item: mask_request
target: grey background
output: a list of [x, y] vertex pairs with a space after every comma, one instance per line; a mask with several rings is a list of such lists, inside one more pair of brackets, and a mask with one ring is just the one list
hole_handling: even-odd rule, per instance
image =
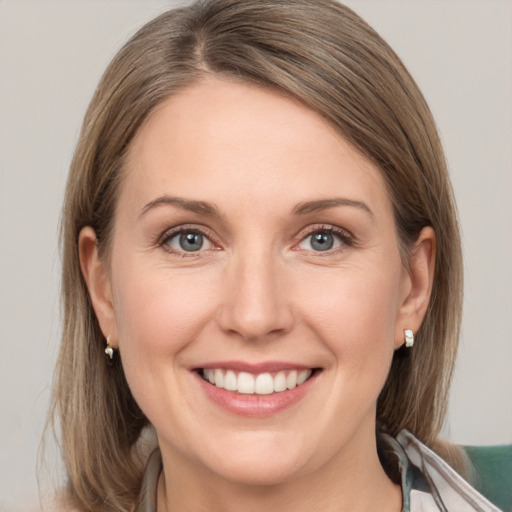
[[[21, 503], [31, 501], [36, 494], [36, 456], [49, 400], [53, 367], [60, 334], [58, 297], [59, 267], [57, 228], [67, 170], [84, 111], [102, 71], [114, 53], [141, 24], [176, 2], [151, 0], [0, 0], [0, 447], [0, 511], [23, 510]], [[444, 435], [455, 442], [467, 444], [490, 444], [512, 442], [512, 91], [512, 1], [506, 0], [351, 0], [346, 2], [373, 25], [400, 55], [421, 87], [436, 117], [446, 149], [460, 211], [464, 239], [466, 291], [461, 347]], [[59, 471], [51, 460], [42, 472], [45, 482], [58, 479]]]

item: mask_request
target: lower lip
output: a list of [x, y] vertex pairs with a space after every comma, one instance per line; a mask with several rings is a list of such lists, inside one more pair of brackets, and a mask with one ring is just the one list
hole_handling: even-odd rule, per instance
[[216, 404], [222, 408], [232, 413], [243, 416], [254, 417], [267, 417], [289, 408], [301, 400], [310, 389], [319, 374], [316, 372], [306, 381], [293, 389], [267, 395], [247, 394], [243, 394], [219, 388], [206, 381], [195, 371], [198, 381], [206, 395]]

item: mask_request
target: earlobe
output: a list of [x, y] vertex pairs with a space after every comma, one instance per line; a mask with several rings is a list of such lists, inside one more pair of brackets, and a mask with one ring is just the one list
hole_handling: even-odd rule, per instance
[[110, 337], [110, 345], [115, 349], [117, 345], [117, 334], [112, 296], [111, 285], [107, 267], [104, 261], [99, 258], [96, 233], [91, 227], [87, 226], [82, 229], [79, 236], [79, 254], [81, 270], [89, 293], [90, 299], [102, 331], [105, 338]]
[[396, 327], [395, 339], [397, 348], [405, 342], [404, 331], [409, 329], [415, 334], [420, 327], [429, 305], [434, 277], [436, 242], [435, 231], [430, 227], [424, 227], [410, 252], [409, 259], [409, 266], [407, 270], [407, 289], [402, 300], [399, 317]]

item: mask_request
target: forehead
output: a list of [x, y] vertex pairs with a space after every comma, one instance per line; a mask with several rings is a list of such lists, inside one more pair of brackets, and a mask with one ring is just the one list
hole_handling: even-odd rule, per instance
[[279, 202], [297, 202], [337, 194], [362, 196], [383, 208], [390, 208], [384, 181], [379, 170], [342, 138], [336, 130], [318, 114], [296, 101], [273, 91], [250, 85], [214, 78], [209, 78], [167, 99], [152, 112], [133, 140], [127, 157], [121, 196], [129, 196], [132, 202], [145, 203], [164, 193], [221, 202], [225, 199], [234, 205], [237, 200], [268, 203], [269, 197], [279, 198]]

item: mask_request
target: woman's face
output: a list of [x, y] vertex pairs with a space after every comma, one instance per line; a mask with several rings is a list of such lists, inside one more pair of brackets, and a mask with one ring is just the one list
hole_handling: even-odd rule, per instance
[[412, 290], [411, 278], [402, 265], [395, 230], [392, 208], [381, 173], [337, 134], [319, 115], [290, 99], [257, 87], [210, 78], [166, 100], [140, 129], [129, 151], [119, 198], [105, 295], [112, 308], [112, 316], [99, 312], [102, 329], [119, 348], [128, 383], [139, 405], [156, 429], [165, 461], [180, 461], [180, 467], [210, 472], [233, 481], [259, 483], [282, 482], [373, 449], [376, 401], [386, 379], [394, 350], [403, 343], [403, 328], [417, 328], [407, 323], [407, 302]]

